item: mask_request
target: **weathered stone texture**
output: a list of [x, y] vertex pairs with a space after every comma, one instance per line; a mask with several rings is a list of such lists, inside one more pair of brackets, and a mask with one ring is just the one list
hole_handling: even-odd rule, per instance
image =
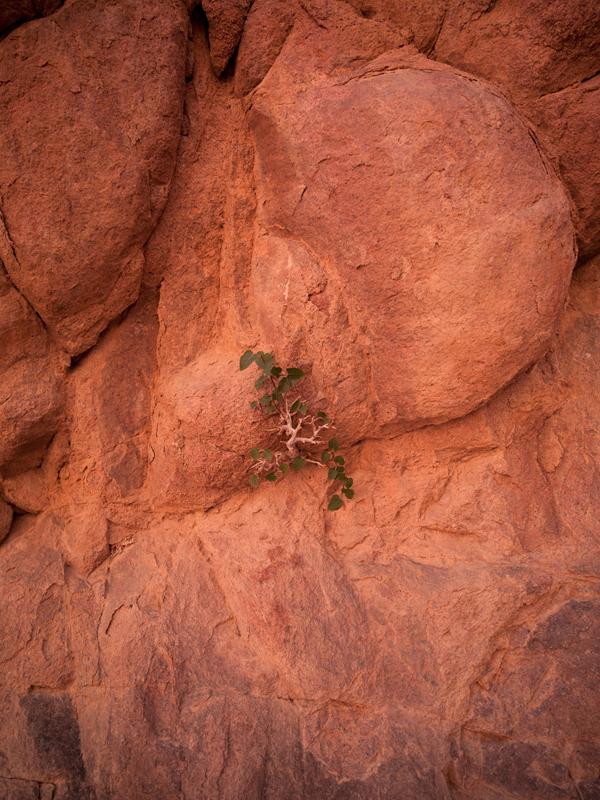
[[[7, 3], [0, 13], [0, 212], [0, 798], [23, 800], [594, 800], [600, 797], [599, 637], [600, 443], [600, 258], [598, 182], [598, 6], [576, 0], [418, 3], [377, 0], [187, 0], [74, 0], [62, 3]], [[277, 442], [272, 426], [250, 410], [254, 376], [237, 368], [245, 349], [274, 349], [280, 361], [307, 370], [304, 397], [334, 417], [356, 496], [335, 514], [325, 510], [332, 490], [317, 465], [253, 491], [248, 484], [250, 447]]]
[[14, 247], [15, 261], [5, 265], [13, 281], [69, 353], [79, 353], [93, 345], [105, 325], [137, 298], [144, 261], [142, 248], [165, 203], [173, 168], [180, 126], [187, 27], [177, 0], [157, 0], [151, 4], [90, 2], [78, 0], [45, 19], [20, 26], [1, 43], [0, 72], [3, 129], [0, 144], [0, 191], [7, 230]]

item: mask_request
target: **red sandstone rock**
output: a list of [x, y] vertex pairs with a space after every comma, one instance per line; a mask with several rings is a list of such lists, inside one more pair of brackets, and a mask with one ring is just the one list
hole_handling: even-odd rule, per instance
[[2, 220], [0, 216], [0, 306], [0, 428], [2, 435], [0, 442], [0, 475], [14, 474], [39, 465], [47, 444], [56, 431], [63, 416], [63, 369], [58, 358], [52, 356], [44, 326], [20, 293], [14, 287], [2, 269], [1, 263], [11, 263], [12, 252], [1, 227]]
[[[406, 69], [355, 70], [410, 36], [398, 29], [410, 23], [420, 47], [432, 46], [440, 8], [355, 0], [364, 17], [337, 0], [301, 0], [293, 28], [255, 94], [240, 102], [234, 76], [214, 77], [201, 13], [193, 15], [183, 130], [168, 202], [145, 248], [146, 269], [139, 298], [67, 372], [53, 341], [58, 323], [44, 328], [17, 283], [0, 282], [0, 444], [6, 457], [0, 491], [0, 795], [13, 800], [236, 798], [487, 800], [592, 800], [598, 793], [598, 539], [600, 535], [599, 429], [599, 257], [575, 270], [569, 304], [556, 333], [527, 283], [535, 275], [540, 297], [563, 297], [566, 274], [535, 254], [541, 243], [568, 242], [562, 195], [515, 111], [484, 83], [412, 58]], [[330, 486], [317, 466], [254, 492], [245, 483], [246, 450], [254, 443], [252, 374], [236, 369], [242, 349], [270, 345], [334, 391], [356, 496], [335, 514], [325, 511]], [[396, 354], [399, 330], [417, 331], [463, 365], [460, 381], [448, 370], [446, 402], [457, 418], [382, 439], [372, 435], [352, 446], [353, 435], [382, 409], [368, 394], [371, 377], [351, 392], [343, 379], [347, 363], [359, 374], [389, 347]], [[547, 148], [564, 141], [562, 175], [574, 197], [581, 192], [580, 236], [592, 243], [594, 155], [585, 176], [583, 153], [595, 140], [589, 127], [578, 133], [575, 120], [593, 117], [593, 80], [528, 106]], [[451, 273], [424, 248], [414, 263], [423, 272], [402, 315], [392, 317], [390, 258], [401, 252], [398, 219], [417, 242], [437, 223], [453, 234], [438, 240], [456, 259]], [[387, 382], [410, 409], [422, 402], [444, 365], [432, 357], [415, 376], [401, 359]], [[461, 340], [461, 326], [477, 308], [481, 264], [501, 253], [480, 330]], [[278, 140], [255, 127], [262, 166], [253, 173], [253, 141], [244, 115], [253, 99], [277, 121]], [[429, 177], [438, 184], [397, 198], [390, 173], [408, 163], [406, 190], [425, 164], [447, 168]], [[349, 275], [370, 268], [377, 279], [358, 290], [345, 272], [363, 240], [378, 257]], [[523, 339], [497, 364], [492, 333], [503, 314], [507, 333], [522, 329]], [[243, 56], [255, 79], [275, 53], [269, 41]], [[547, 354], [515, 378], [502, 371], [513, 357], [533, 358], [545, 335]], [[8, 237], [0, 237], [0, 256], [10, 275], [18, 273], [7, 214]], [[329, 157], [296, 188], [288, 164], [306, 169], [320, 152]], [[477, 410], [461, 413], [463, 379], [479, 397]], [[339, 131], [364, 165], [349, 172]], [[436, 285], [440, 315], [418, 317]], [[397, 99], [385, 138], [378, 124], [391, 96]], [[473, 379], [481, 353], [496, 374]], [[353, 341], [346, 328], [361, 312], [366, 324]], [[400, 81], [419, 92], [394, 94], [385, 81]], [[95, 4], [98, 16], [123, 10], [125, 4]], [[32, 23], [41, 48], [50, 21]], [[144, 45], [153, 53], [163, 34], [148, 33]], [[508, 385], [484, 403], [493, 381]], [[536, 217], [545, 193], [551, 212]], [[265, 183], [264, 160], [276, 165]], [[429, 98], [428, 115], [414, 113]]]
[[33, 0], [6, 0], [0, 12], [0, 31], [4, 31], [5, 29], [24, 21], [35, 19], [36, 13]]
[[[597, 766], [600, 749], [596, 742], [600, 722], [596, 700], [600, 687], [597, 673], [593, 665], [598, 662], [599, 624], [600, 611], [597, 597], [570, 600], [553, 608], [552, 612], [531, 630], [527, 625], [514, 633], [519, 646], [511, 649], [503, 664], [491, 670], [475, 693], [451, 769], [451, 779], [460, 796], [497, 797], [495, 792], [507, 792], [536, 799], [558, 791], [564, 797], [593, 797], [597, 790]], [[567, 767], [561, 752], [565, 734], [576, 743]], [[463, 793], [465, 782], [469, 785], [468, 794]]]
[[164, 205], [172, 172], [180, 125], [187, 24], [181, 7], [173, 0], [157, 0], [152, 4], [118, 3], [109, 14], [100, 0], [91, 3], [80, 0], [57, 12], [51, 19], [36, 21], [14, 30], [0, 45], [0, 71], [4, 112], [4, 135], [0, 148], [0, 189], [7, 230], [14, 246], [15, 264], [5, 264], [13, 282], [71, 354], [89, 348], [109, 322], [137, 298], [144, 261], [142, 248]]
[[281, 50], [294, 21], [293, 7], [285, 0], [255, 0], [246, 19], [236, 61], [235, 82], [237, 94], [245, 95], [258, 85], [275, 61]]
[[150, 489], [154, 504], [158, 507], [193, 508], [208, 508], [224, 500], [248, 481], [248, 453], [253, 446], [267, 446], [264, 427], [249, 406], [254, 378], [250, 380], [247, 373], [239, 372], [239, 355], [208, 351], [191, 364], [172, 374], [161, 388], [153, 418], [153, 435], [150, 441], [151, 462], [149, 469]]
[[49, 504], [49, 496], [45, 471], [42, 467], [27, 470], [11, 477], [4, 476], [0, 490], [5, 500], [12, 505], [18, 513], [26, 513], [37, 514], [45, 510]]
[[13, 510], [11, 506], [1, 500], [0, 501], [0, 544], [4, 539], [10, 530], [13, 514]]
[[109, 557], [109, 547], [107, 537], [108, 521], [100, 508], [87, 508], [80, 512], [75, 514], [64, 526], [62, 537], [63, 551], [65, 555], [65, 563], [70, 566], [80, 575], [87, 576]]
[[557, 0], [549, 4], [536, 0], [516, 4], [508, 0], [491, 4], [456, 4], [449, 7], [435, 45], [434, 57], [497, 83], [539, 128], [550, 153], [555, 158], [579, 214], [577, 229], [582, 262], [593, 256], [600, 249], [600, 224], [597, 209], [600, 204], [599, 170], [596, 158], [598, 121], [597, 74], [600, 67], [600, 6], [583, 1]]
[[213, 70], [218, 77], [222, 74], [237, 47], [241, 37], [245, 20], [253, 0], [203, 0], [202, 7], [207, 17], [209, 29], [210, 53]]
[[355, 8], [366, 19], [383, 20], [401, 30], [409, 43], [413, 43], [421, 52], [429, 53], [434, 46], [448, 12], [454, 5], [446, 0], [436, 0], [425, 5], [416, 0], [409, 0], [400, 2], [396, 0], [349, 0], [349, 4]]
[[386, 19], [361, 17], [345, 3], [333, 2], [329, 0], [301, 0], [296, 9], [295, 23], [280, 54], [277, 72], [269, 75], [274, 86], [282, 79], [286, 81], [292, 72], [294, 82], [313, 82], [339, 74], [344, 74], [365, 64], [387, 51], [408, 43], [408, 37], [401, 31], [394, 28]]
[[575, 222], [578, 235], [579, 260], [583, 263], [600, 251], [600, 136], [600, 77], [596, 76], [564, 90], [548, 94], [528, 104], [526, 110], [546, 143], [548, 151], [555, 157], [562, 177], [569, 190], [577, 211]]
[[261, 88], [253, 97], [251, 120], [256, 141], [261, 223], [270, 237], [258, 237], [252, 276], [253, 310], [266, 342], [277, 342], [287, 361], [298, 351], [310, 353], [316, 383], [330, 402], [333, 413], [352, 439], [447, 420], [470, 412], [539, 358], [550, 344], [563, 306], [574, 258], [572, 229], [566, 197], [525, 127], [504, 100], [485, 84], [401, 55], [383, 58], [351, 76], [311, 85], [293, 83], [280, 89]]
[[0, 267], [0, 339], [2, 346], [0, 353], [0, 370], [3, 372], [19, 361], [28, 358], [38, 358], [46, 356], [48, 351], [48, 342], [46, 332], [43, 325], [24, 298], [14, 287], [5, 272]]
[[64, 0], [4, 0], [0, 12], [0, 34], [7, 29], [40, 16], [48, 16], [58, 9]]
[[584, 0], [554, 0], [550, 3], [534, 0], [518, 3], [508, 0], [492, 3], [476, 2], [450, 4], [432, 53], [435, 58], [490, 80], [506, 88], [515, 102], [521, 104], [561, 90], [592, 76], [599, 69], [600, 21], [600, 9], [596, 3], [589, 3]]
[[0, 388], [0, 423], [2, 427], [2, 438], [0, 442], [0, 475], [11, 476], [40, 465], [47, 446], [63, 418], [64, 387], [62, 371], [56, 370], [50, 361], [43, 359], [21, 361], [4, 371]]

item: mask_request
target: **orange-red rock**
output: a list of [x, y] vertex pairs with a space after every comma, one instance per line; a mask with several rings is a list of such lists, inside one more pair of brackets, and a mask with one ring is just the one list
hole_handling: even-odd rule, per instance
[[286, 0], [255, 0], [245, 21], [236, 61], [235, 80], [237, 94], [244, 95], [251, 91], [265, 76], [273, 65], [282, 48], [294, 22], [294, 7]]
[[545, 95], [527, 105], [527, 111], [547, 145], [548, 151], [554, 156], [559, 169], [576, 207], [575, 225], [578, 235], [579, 261], [585, 262], [600, 251], [600, 146], [600, 76], [596, 75], [571, 87]]
[[63, 418], [64, 387], [63, 382], [64, 365], [52, 350], [43, 324], [23, 297], [14, 287], [2, 267], [2, 263], [14, 262], [10, 245], [0, 228], [0, 341], [2, 345], [0, 352], [0, 427], [2, 434], [0, 441], [0, 474], [11, 475], [39, 465], [48, 444]]
[[182, 7], [174, 0], [156, 0], [150, 3], [121, 2], [107, 8], [102, 1], [77, 0], [50, 17], [18, 28], [2, 42], [0, 50], [0, 95], [3, 106], [3, 135], [0, 141], [0, 191], [7, 230], [14, 247], [15, 265], [5, 264], [12, 280], [69, 353], [80, 353], [92, 345], [106, 325], [137, 298], [144, 262], [142, 248], [164, 206], [174, 165], [182, 109], [187, 25]]
[[4, 0], [0, 12], [0, 33], [5, 31], [26, 21], [35, 19], [37, 17], [50, 15], [59, 8], [64, 0]]
[[450, 3], [432, 52], [435, 58], [491, 80], [507, 89], [514, 101], [520, 104], [564, 89], [593, 75], [599, 68], [600, 22], [600, 9], [596, 3], [589, 3], [584, 0], [554, 0], [550, 3], [534, 0], [517, 3], [512, 0], [493, 2]]
[[536, 123], [542, 133], [549, 152], [554, 157], [578, 211], [577, 229], [581, 260], [588, 260], [600, 250], [600, 221], [597, 210], [600, 204], [599, 166], [597, 160], [598, 101], [596, 77], [600, 68], [600, 6], [582, 0], [555, 0], [550, 3], [528, 0], [524, 3], [503, 0], [494, 3], [456, 4], [450, 5], [435, 43], [434, 57], [497, 83], [503, 88], [522, 111]]
[[13, 515], [13, 507], [6, 503], [0, 500], [0, 543], [5, 538], [9, 531], [11, 526]]
[[487, 85], [399, 52], [341, 78], [310, 84], [291, 82], [282, 88], [263, 87], [252, 98], [251, 118], [256, 144], [261, 234], [257, 239], [251, 287], [255, 317], [266, 341], [279, 341], [287, 360], [308, 353], [315, 379], [350, 438], [357, 439], [462, 416], [486, 400], [542, 355], [552, 340], [564, 302], [575, 255], [568, 201], [524, 124], [505, 101]]
[[[25, 23], [0, 41], [0, 60], [9, 56], [14, 80], [0, 87], [6, 99], [1, 138], [0, 321], [0, 796], [9, 800], [260, 800], [359, 800], [593, 800], [599, 796], [598, 637], [600, 402], [595, 389], [600, 371], [600, 256], [589, 259], [596, 247], [595, 93], [593, 6], [565, 0], [538, 6], [397, 3], [380, 0], [257, 0], [243, 4], [116, 0], [74, 0], [46, 18]], [[248, 449], [275, 436], [250, 408], [254, 370], [238, 371], [238, 356], [247, 348], [275, 349], [278, 360], [307, 370], [306, 396], [333, 413], [356, 496], [335, 514], [325, 510], [333, 488], [317, 465], [251, 491]], [[452, 58], [473, 59], [467, 73], [417, 54], [448, 46], [456, 33]], [[106, 289], [134, 274], [141, 289], [110, 298]], [[579, 236], [581, 265], [571, 276], [573, 229]], [[77, 137], [94, 130], [96, 151]], [[556, 48], [556, 70], [540, 56]]]
[[203, 0], [202, 8], [206, 15], [208, 22], [208, 30], [210, 45], [210, 55], [213, 68], [216, 75], [220, 77], [234, 53], [241, 37], [245, 19], [253, 0]]

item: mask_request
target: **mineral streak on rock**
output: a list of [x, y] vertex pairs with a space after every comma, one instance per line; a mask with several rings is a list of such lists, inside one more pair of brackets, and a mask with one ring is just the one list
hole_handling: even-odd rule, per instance
[[[600, 595], [600, 400], [600, 214], [598, 166], [599, 5], [578, 0], [419, 3], [414, 0], [66, 0], [9, 0], [0, 12], [0, 789], [6, 800], [360, 800], [594, 800], [600, 796]], [[341, 511], [327, 512], [331, 487], [317, 465], [251, 491], [248, 450], [278, 443], [272, 427], [251, 410], [253, 376], [237, 367], [245, 349], [274, 349], [280, 362], [306, 370], [305, 396], [333, 415], [357, 494]]]

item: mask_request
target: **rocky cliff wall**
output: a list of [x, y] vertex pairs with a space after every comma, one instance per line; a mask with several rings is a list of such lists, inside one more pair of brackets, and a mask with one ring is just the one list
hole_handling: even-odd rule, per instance
[[[434, 0], [204, 0], [69, 0], [65, 3], [9, 0], [0, 11], [0, 557], [0, 795], [8, 800], [361, 800], [597, 800], [600, 796], [600, 438], [600, 335], [600, 4], [586, 0]], [[311, 395], [334, 416], [356, 494], [339, 512], [325, 510], [332, 491], [318, 466], [251, 490], [249, 449], [270, 435], [267, 422], [250, 410], [254, 379], [237, 365], [247, 348], [274, 349], [281, 362], [305, 369]]]

